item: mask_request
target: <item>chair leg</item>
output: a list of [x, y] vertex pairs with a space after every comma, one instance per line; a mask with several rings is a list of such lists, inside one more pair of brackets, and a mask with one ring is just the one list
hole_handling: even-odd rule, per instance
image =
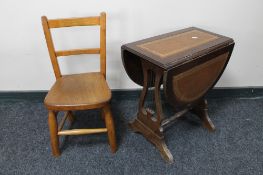
[[61, 154], [59, 148], [59, 142], [58, 131], [57, 118], [57, 114], [53, 111], [49, 111], [48, 116], [48, 121], [50, 133], [50, 137], [51, 145], [53, 156], [57, 156], [56, 157], [60, 155]]
[[73, 123], [75, 118], [74, 117], [73, 113], [71, 112], [73, 111], [68, 111], [68, 119], [70, 123]]
[[103, 111], [105, 119], [106, 126], [108, 131], [108, 135], [109, 143], [111, 147], [111, 151], [114, 153], [116, 152], [117, 148], [116, 141], [115, 130], [114, 123], [111, 111], [109, 104], [107, 104], [107, 105], [103, 107]]

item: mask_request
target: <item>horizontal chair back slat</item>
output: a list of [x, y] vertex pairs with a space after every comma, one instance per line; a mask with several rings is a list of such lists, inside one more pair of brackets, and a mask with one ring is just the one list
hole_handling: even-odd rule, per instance
[[100, 54], [100, 48], [91, 48], [89, 49], [78, 49], [70, 50], [56, 51], [56, 55], [57, 57], [62, 56], [78, 55], [81, 54]]
[[85, 26], [100, 25], [100, 17], [88, 17], [84, 18], [75, 18], [59, 19], [54, 19], [48, 20], [49, 28], [57, 28], [66, 27], [81, 26]]

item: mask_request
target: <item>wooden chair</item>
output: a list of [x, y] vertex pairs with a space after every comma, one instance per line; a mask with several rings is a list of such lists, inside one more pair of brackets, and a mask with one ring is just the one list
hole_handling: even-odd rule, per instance
[[[55, 83], [50, 90], [45, 98], [44, 103], [48, 110], [48, 124], [49, 124], [52, 152], [54, 156], [60, 156], [59, 143], [59, 136], [64, 135], [75, 135], [86, 134], [101, 133], [108, 132], [108, 137], [112, 152], [116, 152], [117, 146], [116, 147], [115, 129], [109, 102], [111, 98], [111, 91], [108, 86], [106, 80], [106, 15], [103, 11], [99, 16], [93, 17], [79, 18], [57, 19], [48, 20], [46, 16], [42, 16], [42, 23], [49, 53], [56, 79]], [[100, 25], [100, 48], [82, 49], [55, 51], [50, 30], [51, 28], [55, 28], [79, 26], [92, 26], [94, 25]], [[100, 72], [76, 74], [62, 76], [58, 62], [57, 57], [61, 56], [78, 55], [81, 54], [100, 54]], [[78, 110], [98, 109], [102, 109], [102, 115], [106, 124], [106, 128], [88, 129], [80, 129], [62, 130], [67, 118], [72, 123], [74, 119], [71, 111]], [[65, 115], [58, 126], [57, 119], [58, 111], [65, 111]]]

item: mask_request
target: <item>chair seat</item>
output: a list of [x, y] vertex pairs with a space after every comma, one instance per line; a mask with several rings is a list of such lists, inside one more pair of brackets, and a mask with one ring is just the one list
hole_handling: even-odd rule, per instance
[[83, 110], [97, 108], [101, 105], [102, 106], [106, 104], [111, 98], [111, 92], [104, 77], [101, 73], [88, 73], [68, 75], [62, 77], [57, 80], [48, 93], [44, 101], [45, 106], [50, 110]]

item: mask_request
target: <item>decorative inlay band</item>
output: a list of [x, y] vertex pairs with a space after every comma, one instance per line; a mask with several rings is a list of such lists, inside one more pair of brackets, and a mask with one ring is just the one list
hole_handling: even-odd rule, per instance
[[162, 58], [165, 58], [174, 54], [185, 51], [190, 49], [201, 45], [212, 41], [217, 39], [220, 37], [201, 31], [194, 29], [196, 30], [193, 30], [175, 35], [160, 39], [148, 42], [138, 45], [137, 46], [145, 50]]

